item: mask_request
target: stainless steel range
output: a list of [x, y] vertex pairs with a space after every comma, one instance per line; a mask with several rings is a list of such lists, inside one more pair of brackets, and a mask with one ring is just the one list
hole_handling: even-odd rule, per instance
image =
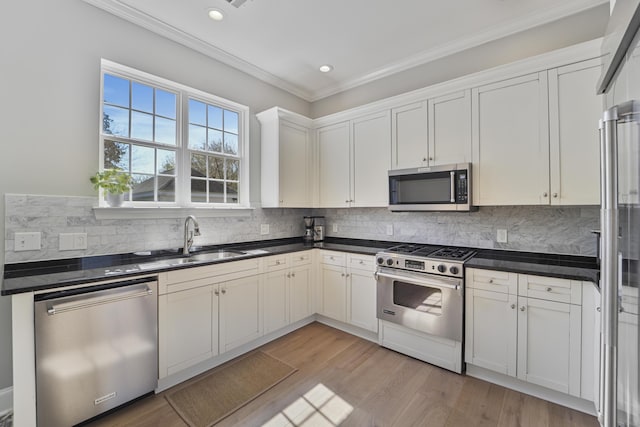
[[[466, 248], [405, 244], [390, 248], [376, 255], [377, 268], [376, 272], [377, 288], [377, 317], [383, 321], [382, 345], [457, 372], [462, 372], [463, 315], [464, 301], [464, 262], [474, 255], [474, 251]], [[390, 322], [401, 326], [397, 327], [384, 322]], [[412, 346], [420, 348], [411, 350]], [[415, 342], [422, 338], [422, 342]]]

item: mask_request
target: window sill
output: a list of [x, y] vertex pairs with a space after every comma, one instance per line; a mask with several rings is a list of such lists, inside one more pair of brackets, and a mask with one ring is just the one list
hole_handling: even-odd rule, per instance
[[93, 209], [96, 219], [166, 219], [183, 218], [189, 215], [194, 215], [200, 218], [215, 217], [249, 217], [255, 208], [249, 207], [225, 208], [197, 207], [138, 207], [125, 206], [121, 207], [94, 207]]

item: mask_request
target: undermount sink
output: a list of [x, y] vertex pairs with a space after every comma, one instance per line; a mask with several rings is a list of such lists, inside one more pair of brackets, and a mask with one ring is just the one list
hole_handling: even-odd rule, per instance
[[220, 250], [216, 252], [194, 254], [187, 257], [174, 259], [169, 260], [172, 265], [179, 265], [192, 263], [213, 261], [217, 260], [237, 257], [245, 255], [245, 252], [236, 251], [230, 250]]

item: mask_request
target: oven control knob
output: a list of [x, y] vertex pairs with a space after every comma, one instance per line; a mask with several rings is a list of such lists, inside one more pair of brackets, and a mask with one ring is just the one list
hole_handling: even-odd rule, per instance
[[377, 263], [380, 265], [382, 265], [384, 263], [384, 259], [382, 257], [378, 257], [377, 259]]
[[393, 259], [391, 258], [390, 258], [386, 260], [386, 262], [388, 266], [392, 266], [394, 263]]
[[457, 275], [459, 272], [459, 268], [456, 266], [451, 266], [449, 270], [451, 274]]
[[446, 271], [446, 266], [442, 264], [441, 264], [437, 266], [437, 270], [441, 273], [445, 273]]

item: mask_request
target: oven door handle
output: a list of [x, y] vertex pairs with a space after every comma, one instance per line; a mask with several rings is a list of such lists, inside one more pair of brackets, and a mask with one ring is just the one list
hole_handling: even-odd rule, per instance
[[456, 290], [460, 289], [460, 284], [452, 284], [441, 281], [430, 280], [429, 278], [425, 278], [415, 279], [414, 278], [401, 275], [390, 274], [385, 272], [377, 271], [374, 274], [375, 279], [380, 281], [380, 277], [387, 278], [394, 280], [398, 280], [413, 284], [420, 286], [431, 286]]

